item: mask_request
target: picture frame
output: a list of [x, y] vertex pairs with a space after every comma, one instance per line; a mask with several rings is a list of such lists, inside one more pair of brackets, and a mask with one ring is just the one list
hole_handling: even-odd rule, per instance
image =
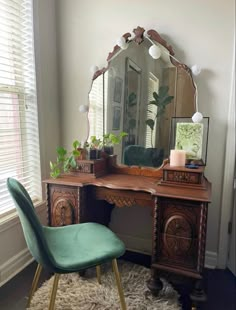
[[116, 77], [115, 80], [113, 101], [119, 103], [121, 103], [122, 91], [123, 81], [120, 77]]
[[209, 117], [203, 117], [203, 120], [199, 123], [193, 123], [191, 117], [173, 117], [171, 121], [170, 146], [169, 145], [170, 150], [173, 149], [181, 149], [186, 151], [186, 158], [187, 164], [192, 163], [202, 166], [205, 166], [207, 161], [208, 133], [209, 131]]
[[121, 108], [116, 106], [113, 109], [113, 117], [112, 126], [112, 130], [120, 130], [120, 126], [121, 114]]

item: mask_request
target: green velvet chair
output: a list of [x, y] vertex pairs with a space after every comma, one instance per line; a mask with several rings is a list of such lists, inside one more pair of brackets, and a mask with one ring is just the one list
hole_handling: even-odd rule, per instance
[[162, 165], [164, 158], [164, 151], [163, 149], [153, 148], [146, 148], [140, 145], [130, 145], [125, 147], [124, 152], [124, 156], [123, 160], [124, 164], [130, 166], [134, 165], [141, 166], [155, 167], [159, 167]]
[[70, 225], [62, 227], [50, 227], [42, 226], [38, 219], [31, 199], [25, 188], [16, 180], [12, 178], [8, 178], [7, 183], [8, 189], [15, 203], [22, 226], [27, 245], [32, 255], [38, 263], [38, 266], [33, 281], [28, 301], [27, 307], [29, 307], [33, 295], [36, 290], [41, 271], [43, 267], [54, 273], [54, 281], [48, 310], [54, 309], [55, 301], [59, 278], [60, 274], [79, 272], [91, 267], [96, 267], [97, 276], [99, 284], [101, 284], [101, 274], [100, 265], [112, 260], [112, 265], [118, 289], [122, 310], [126, 310], [126, 306], [122, 288], [116, 259], [125, 253], [125, 248], [123, 242], [110, 230], [105, 226], [95, 223], [87, 223]]

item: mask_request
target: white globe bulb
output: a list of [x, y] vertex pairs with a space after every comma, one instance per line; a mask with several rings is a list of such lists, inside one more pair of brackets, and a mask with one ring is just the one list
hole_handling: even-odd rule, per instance
[[195, 123], [200, 123], [202, 121], [203, 117], [203, 115], [199, 112], [198, 112], [194, 113], [194, 115], [192, 117], [192, 121]]
[[117, 40], [116, 44], [120, 47], [126, 44], [126, 39], [123, 37], [121, 37]]
[[197, 76], [198, 75], [201, 73], [201, 67], [195, 64], [195, 66], [194, 64], [191, 68], [191, 72], [192, 70], [193, 75]]
[[149, 49], [149, 53], [152, 57], [152, 58], [156, 59], [160, 58], [161, 54], [161, 52], [160, 48], [156, 45], [152, 45]]
[[93, 64], [90, 68], [90, 72], [93, 74], [97, 71], [99, 70], [98, 66], [94, 65]]
[[79, 108], [79, 112], [84, 113], [88, 112], [89, 108], [87, 105], [80, 105]]
[[119, 47], [124, 50], [128, 48], [128, 43], [124, 43], [126, 44], [123, 44]]

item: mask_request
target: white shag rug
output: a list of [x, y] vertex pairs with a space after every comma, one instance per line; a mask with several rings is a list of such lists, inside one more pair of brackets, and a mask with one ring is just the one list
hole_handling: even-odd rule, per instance
[[[78, 273], [66, 274], [60, 276], [59, 284], [56, 297], [55, 310], [120, 310], [120, 301], [114, 275], [111, 268], [111, 264], [107, 264], [102, 267], [102, 283], [100, 286], [97, 281], [95, 268], [87, 270], [84, 277], [80, 277]], [[153, 297], [147, 287], [146, 282], [150, 277], [150, 269], [128, 262], [118, 261], [118, 265], [119, 269], [127, 307], [127, 310], [181, 310], [178, 300], [178, 293], [166, 281], [162, 279], [164, 286], [158, 297]], [[32, 300], [30, 310], [44, 310], [48, 309], [49, 299], [49, 295], [51, 291], [53, 278], [47, 281], [36, 291]]]

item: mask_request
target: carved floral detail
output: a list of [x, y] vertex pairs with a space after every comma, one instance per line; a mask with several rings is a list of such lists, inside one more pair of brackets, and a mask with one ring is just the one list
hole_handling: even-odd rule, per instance
[[133, 30], [133, 31], [135, 35], [134, 41], [139, 44], [143, 42], [144, 38], [143, 34], [144, 34], [145, 29], [139, 26], [138, 27]]
[[137, 203], [136, 199], [132, 199], [132, 198], [117, 196], [109, 195], [105, 195], [104, 197], [104, 201], [105, 200], [111, 204], [115, 204], [118, 207], [123, 207], [125, 206], [130, 207], [136, 204], [138, 204]]

